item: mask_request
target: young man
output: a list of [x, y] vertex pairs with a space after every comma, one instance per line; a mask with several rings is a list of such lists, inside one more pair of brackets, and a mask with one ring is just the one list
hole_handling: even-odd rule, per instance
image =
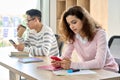
[[18, 27], [18, 40], [19, 44], [17, 45], [15, 45], [15, 47], [18, 51], [22, 51], [27, 52], [33, 56], [49, 56], [58, 55], [59, 52], [56, 37], [55, 39], [55, 35], [50, 27], [42, 24], [41, 19], [42, 15], [41, 17], [41, 13], [40, 11], [35, 9], [30, 9], [32, 10], [28, 10], [26, 13], [27, 17], [27, 24], [30, 30], [28, 36], [26, 40], [25, 41], [23, 37], [22, 39], [22, 35], [25, 30], [21, 28], [23, 28], [22, 24], [21, 26], [20, 24]]

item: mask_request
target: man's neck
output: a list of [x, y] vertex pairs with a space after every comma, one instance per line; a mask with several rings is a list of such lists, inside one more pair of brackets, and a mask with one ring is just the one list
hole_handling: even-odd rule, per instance
[[42, 24], [39, 24], [36, 29], [37, 33], [40, 32], [43, 26]]

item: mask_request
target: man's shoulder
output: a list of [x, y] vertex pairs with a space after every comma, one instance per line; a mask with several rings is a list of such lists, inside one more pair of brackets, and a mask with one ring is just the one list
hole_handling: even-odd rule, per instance
[[46, 30], [52, 30], [51, 27], [50, 27], [46, 25], [45, 25], [42, 27]]
[[51, 27], [45, 25], [44, 27], [43, 25], [44, 31], [44, 32], [53, 33], [53, 31]]

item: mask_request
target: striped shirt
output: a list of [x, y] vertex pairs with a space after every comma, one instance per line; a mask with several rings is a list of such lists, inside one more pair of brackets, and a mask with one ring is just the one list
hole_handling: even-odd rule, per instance
[[44, 25], [39, 33], [37, 33], [31, 30], [28, 35], [27, 39], [25, 41], [24, 38], [18, 38], [18, 42], [20, 43], [24, 43], [25, 45], [23, 52], [24, 51], [29, 53], [33, 56], [53, 56], [58, 55], [59, 52], [58, 47], [57, 41], [55, 35], [50, 27]]

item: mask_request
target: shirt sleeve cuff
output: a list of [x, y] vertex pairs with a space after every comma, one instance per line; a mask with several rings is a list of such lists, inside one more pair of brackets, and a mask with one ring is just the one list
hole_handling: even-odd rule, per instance
[[29, 48], [28, 47], [24, 47], [23, 51], [25, 52], [29, 52]]
[[71, 62], [70, 68], [76, 69], [80, 69], [80, 65], [79, 67], [78, 63], [74, 62]]

